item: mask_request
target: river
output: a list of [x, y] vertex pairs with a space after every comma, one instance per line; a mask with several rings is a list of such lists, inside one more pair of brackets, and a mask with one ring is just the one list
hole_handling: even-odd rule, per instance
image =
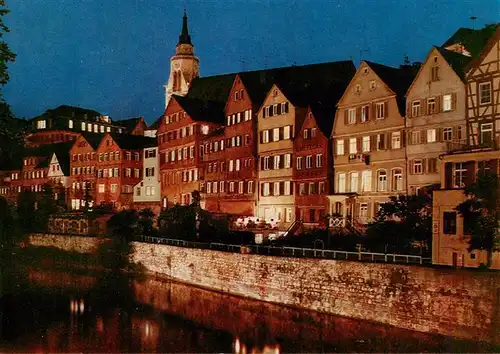
[[150, 276], [138, 278], [85, 270], [73, 270], [40, 264], [18, 267], [3, 268], [0, 277], [0, 352], [212, 352], [237, 353], [332, 352], [475, 352], [499, 350], [482, 343], [474, 343], [366, 322], [275, 305], [222, 294]]

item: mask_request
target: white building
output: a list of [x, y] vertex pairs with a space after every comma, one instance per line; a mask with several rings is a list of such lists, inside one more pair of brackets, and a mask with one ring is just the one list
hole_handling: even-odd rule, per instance
[[160, 208], [161, 190], [159, 168], [159, 158], [158, 147], [143, 148], [143, 180], [134, 186], [133, 201], [136, 209], [151, 208], [151, 209]]

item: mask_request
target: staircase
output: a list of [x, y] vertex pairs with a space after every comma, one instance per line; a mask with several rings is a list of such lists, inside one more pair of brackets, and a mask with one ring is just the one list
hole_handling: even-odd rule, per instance
[[289, 235], [294, 235], [303, 224], [303, 221], [299, 219], [296, 219], [288, 228], [285, 232], [283, 236], [284, 237], [291, 236]]

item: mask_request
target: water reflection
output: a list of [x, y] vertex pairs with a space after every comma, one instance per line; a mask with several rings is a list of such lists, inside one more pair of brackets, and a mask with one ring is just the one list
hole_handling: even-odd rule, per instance
[[28, 269], [11, 280], [12, 285], [0, 300], [0, 352], [12, 351], [31, 352], [219, 352], [241, 354], [278, 354], [288, 352], [363, 352], [482, 351], [495, 349], [485, 345], [460, 341], [358, 321], [238, 298], [152, 277], [142, 280], [110, 276], [79, 274], [51, 269]]

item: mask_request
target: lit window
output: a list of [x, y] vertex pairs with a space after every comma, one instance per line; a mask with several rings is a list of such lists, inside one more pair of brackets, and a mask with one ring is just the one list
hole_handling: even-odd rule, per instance
[[451, 111], [452, 107], [452, 95], [448, 94], [449, 95], [443, 95], [443, 101], [442, 108], [443, 106], [443, 111]]
[[461, 188], [465, 187], [465, 181], [467, 170], [466, 165], [462, 163], [455, 163], [454, 166], [454, 171], [453, 180], [454, 188]]
[[73, 120], [69, 120], [68, 122], [68, 126], [71, 130], [73, 127]]
[[357, 192], [358, 190], [358, 172], [354, 172], [350, 173], [350, 192]]
[[352, 154], [356, 154], [357, 152], [357, 139], [355, 138], [350, 138], [349, 141], [349, 153]]
[[344, 141], [343, 139], [341, 140], [337, 140], [336, 143], [336, 152], [338, 156], [344, 155]]
[[479, 86], [480, 104], [487, 104], [491, 103], [491, 82], [486, 82], [484, 83], [480, 83]]
[[355, 124], [356, 122], [356, 109], [349, 109], [348, 112], [348, 124]]
[[81, 125], [81, 130], [84, 131], [85, 131], [86, 127], [86, 123], [84, 122], [82, 122]]
[[203, 135], [207, 135], [209, 132], [209, 126], [207, 125], [202, 125], [201, 128], [201, 132]]
[[372, 171], [370, 170], [366, 170], [362, 172], [361, 187], [361, 191], [365, 192], [369, 192], [371, 191], [372, 177]]
[[274, 158], [274, 169], [279, 169], [280, 167], [280, 155], [275, 155]]
[[[270, 195], [269, 184], [270, 183], [263, 183], [262, 186], [263, 187], [262, 190], [263, 196], [268, 196]], [[233, 183], [232, 181], [231, 183]]]
[[387, 172], [383, 170], [379, 170], [381, 171], [378, 171], [378, 191], [387, 191]]
[[99, 184], [99, 193], [104, 193], [105, 191], [105, 184]]
[[262, 142], [264, 143], [268, 143], [269, 141], [269, 130], [264, 130], [262, 133]]
[[279, 133], [280, 129], [278, 128], [274, 128], [273, 131], [273, 141], [279, 141], [280, 135]]
[[369, 152], [370, 150], [370, 137], [368, 136], [364, 136], [362, 142], [362, 151], [365, 152]]
[[401, 148], [401, 133], [399, 132], [393, 132], [392, 135], [392, 147], [393, 149], [397, 149]]
[[38, 121], [37, 122], [37, 129], [45, 129], [46, 127], [46, 121], [44, 120], [40, 120]]
[[431, 143], [436, 141], [436, 129], [431, 129], [427, 130], [427, 142]]
[[368, 204], [366, 203], [360, 203], [359, 216], [361, 218], [367, 218], [368, 216]]
[[243, 181], [239, 181], [238, 184], [238, 192], [239, 194], [243, 194], [244, 192], [244, 183]]
[[290, 154], [285, 154], [284, 157], [284, 168], [291, 168], [291, 159], [292, 155]]
[[346, 189], [346, 177], [345, 173], [340, 173], [336, 176], [338, 176], [338, 193], [345, 193]]
[[416, 117], [420, 115], [420, 101], [413, 101], [412, 104], [412, 117]]
[[283, 129], [283, 139], [290, 139], [291, 126], [285, 126]]
[[402, 170], [400, 169], [394, 169], [392, 172], [392, 190], [397, 191], [402, 191], [403, 189], [403, 183]]

